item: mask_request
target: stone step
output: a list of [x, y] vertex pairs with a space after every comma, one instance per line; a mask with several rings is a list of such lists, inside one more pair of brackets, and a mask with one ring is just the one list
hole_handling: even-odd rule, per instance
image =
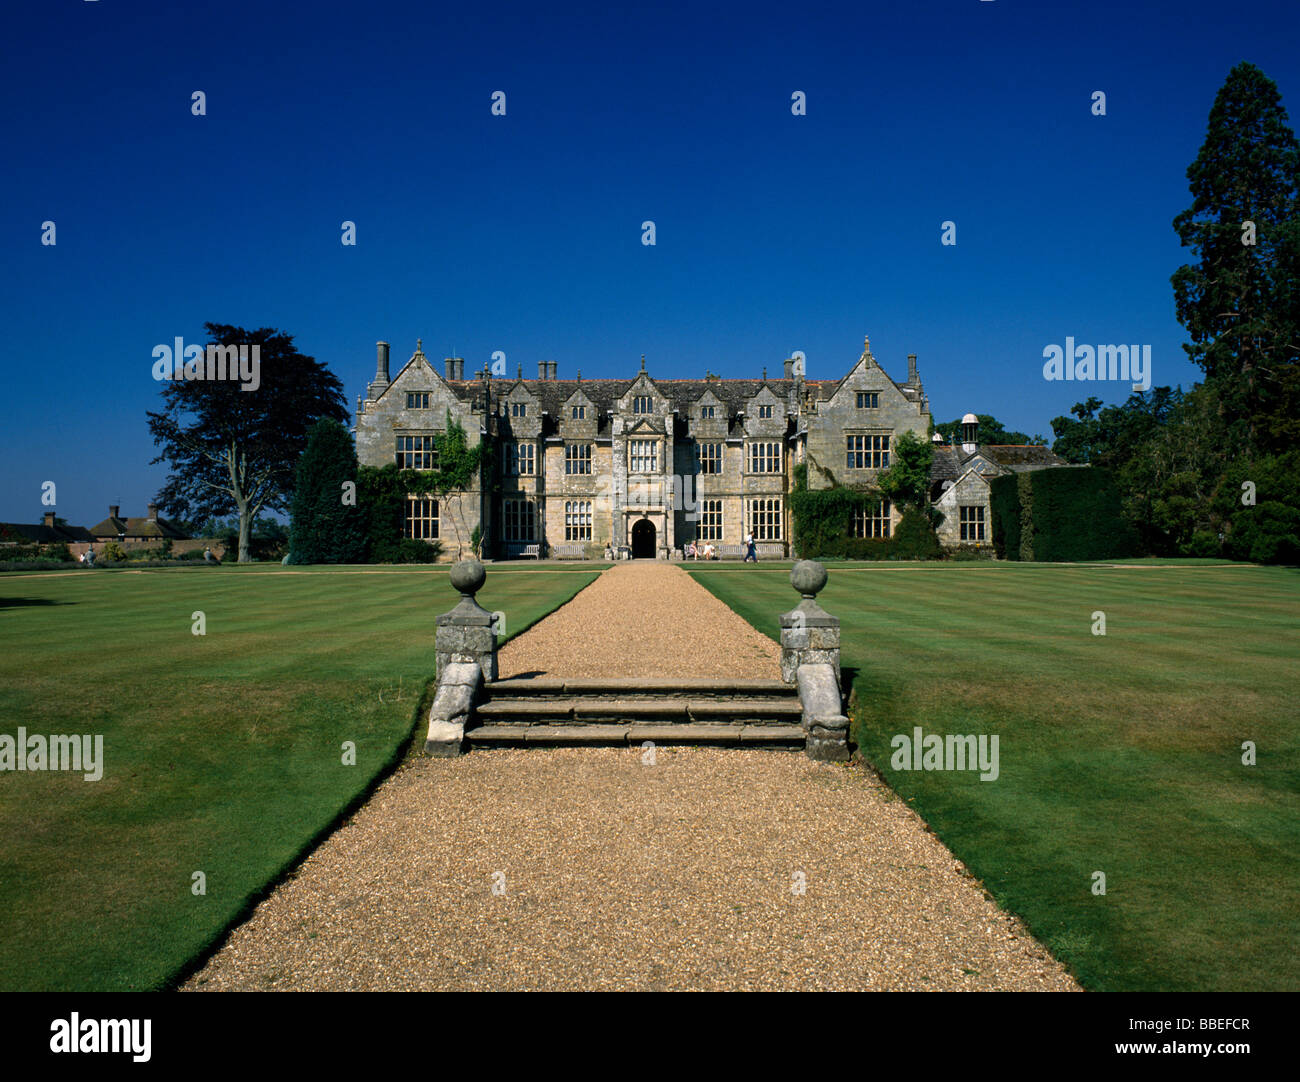
[[657, 725], [635, 724], [614, 725], [596, 724], [532, 724], [524, 722], [491, 722], [466, 730], [465, 737], [470, 746], [534, 747], [539, 746], [635, 746], [647, 741], [660, 745], [745, 746], [799, 749], [805, 745], [805, 734], [801, 726], [694, 723]]
[[647, 700], [563, 698], [559, 699], [497, 698], [475, 707], [474, 716], [482, 722], [512, 722], [593, 723], [601, 721], [622, 722], [656, 722], [672, 724], [703, 723], [768, 723], [793, 722], [801, 719], [802, 709], [797, 696], [779, 700], [769, 698], [697, 699], [674, 697]]
[[741, 697], [746, 699], [765, 698], [789, 699], [798, 697], [796, 688], [778, 679], [764, 680], [685, 680], [674, 678], [613, 678], [591, 679], [511, 678], [488, 683], [484, 688], [486, 699], [517, 698], [556, 699], [591, 698], [646, 701], [663, 698], [720, 699]]

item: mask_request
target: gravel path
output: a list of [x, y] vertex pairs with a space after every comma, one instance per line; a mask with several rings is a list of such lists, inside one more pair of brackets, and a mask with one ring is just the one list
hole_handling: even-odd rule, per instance
[[[635, 561], [613, 565], [565, 605], [499, 650], [498, 671], [501, 678], [529, 673], [576, 678], [618, 677], [779, 678], [780, 645], [760, 633], [676, 565], [651, 561]], [[789, 608], [799, 601], [792, 589]], [[775, 630], [779, 613], [771, 613]]]
[[[907, 806], [862, 766], [816, 763], [797, 753], [660, 747], [649, 765], [641, 748], [480, 750], [454, 760], [411, 758], [257, 910], [183, 990], [846, 989], [1078, 990], [1073, 980], [1015, 920], [1002, 913]], [[501, 676], [532, 672], [575, 677], [622, 676], [779, 677], [779, 649], [675, 566], [639, 562], [609, 569], [568, 604], [501, 649]]]
[[[660, 747], [654, 765], [643, 765], [641, 749], [490, 750], [451, 760], [411, 760], [387, 781], [354, 819], [325, 842], [186, 985], [185, 990], [572, 989], [960, 989], [1073, 990], [1077, 985], [1016, 922], [997, 909], [914, 813], [862, 767], [815, 763], [796, 753]], [[796, 871], [804, 874], [806, 893], [793, 893]]]

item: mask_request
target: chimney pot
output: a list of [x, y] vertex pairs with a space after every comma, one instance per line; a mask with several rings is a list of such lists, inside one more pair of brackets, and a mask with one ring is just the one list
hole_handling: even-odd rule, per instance
[[115, 519], [119, 517], [120, 505], [109, 505], [110, 517]]
[[147, 510], [149, 520], [156, 522], [158, 518], [158, 506], [154, 503], [149, 503]]
[[380, 340], [377, 344], [377, 365], [375, 383], [389, 383], [389, 343]]
[[538, 365], [538, 380], [544, 380], [547, 378], [547, 362], [543, 360], [539, 360]]
[[789, 380], [793, 378], [793, 358], [787, 358], [784, 362], [784, 367], [783, 378]]
[[919, 383], [918, 375], [917, 356], [914, 352], [908, 355], [908, 382], [914, 384]]
[[44, 512], [43, 522], [46, 527], [54, 527], [55, 513], [53, 510]]

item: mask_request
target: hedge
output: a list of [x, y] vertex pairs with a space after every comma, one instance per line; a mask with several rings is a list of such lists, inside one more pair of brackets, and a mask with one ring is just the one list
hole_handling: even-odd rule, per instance
[[1119, 490], [1110, 471], [1094, 467], [1063, 467], [996, 477], [990, 485], [995, 550], [1007, 559], [1043, 562], [1070, 562], [1129, 557], [1137, 551], [1138, 543], [1131, 525], [1123, 516]]

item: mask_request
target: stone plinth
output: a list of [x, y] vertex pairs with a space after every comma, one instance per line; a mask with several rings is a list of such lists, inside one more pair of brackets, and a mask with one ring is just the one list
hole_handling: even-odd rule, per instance
[[466, 560], [453, 565], [450, 574], [451, 582], [461, 593], [461, 599], [453, 609], [438, 616], [435, 642], [437, 675], [440, 682], [447, 665], [464, 662], [478, 665], [485, 683], [497, 678], [497, 637], [492, 614], [478, 604], [474, 596], [485, 580], [486, 572], [478, 560]]
[[826, 584], [828, 575], [824, 566], [814, 561], [802, 560], [791, 569], [791, 584], [803, 597], [796, 607], [780, 616], [781, 636], [781, 671], [784, 682], [797, 685], [803, 710], [803, 724], [806, 735], [805, 752], [811, 758], [823, 761], [843, 761], [848, 759], [848, 718], [843, 714], [840, 675], [840, 621], [819, 606], [815, 596]]
[[819, 606], [815, 595], [824, 587], [828, 576], [824, 566], [814, 561], [804, 560], [795, 564], [791, 571], [791, 584], [803, 597], [795, 608], [780, 616], [782, 654], [781, 667], [782, 678], [787, 683], [795, 683], [799, 665], [832, 665], [838, 683], [840, 668], [840, 621]]

